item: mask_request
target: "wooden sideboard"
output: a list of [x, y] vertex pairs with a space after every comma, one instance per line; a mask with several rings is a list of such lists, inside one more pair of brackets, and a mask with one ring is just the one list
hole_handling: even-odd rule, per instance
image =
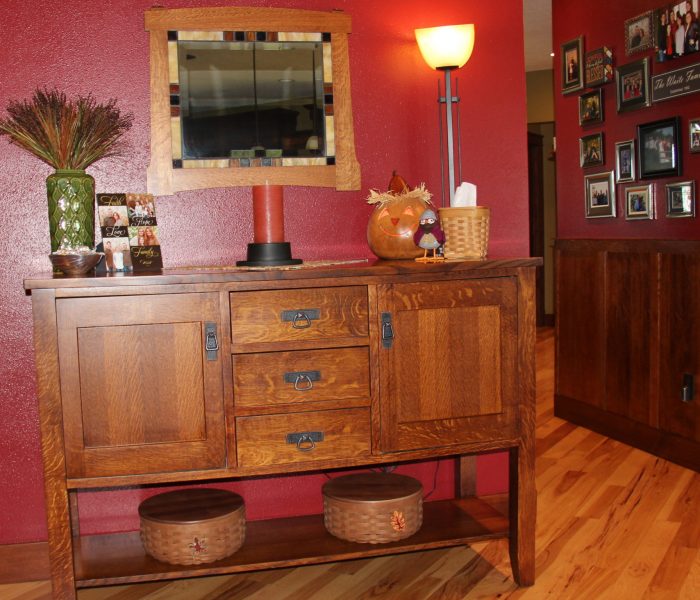
[[556, 246], [556, 378], [555, 415], [688, 467], [700, 471], [700, 404], [697, 391], [700, 356], [700, 242], [664, 240], [558, 240]]
[[[150, 275], [105, 275], [88, 278], [37, 277], [24, 282], [32, 297], [53, 596], [57, 599], [75, 598], [76, 588], [283, 567], [465, 544], [482, 539], [508, 536], [514, 577], [523, 586], [534, 582], [535, 487], [534, 482], [534, 271], [538, 258], [420, 265], [411, 261], [283, 270], [170, 270]], [[426, 503], [422, 530], [403, 541], [381, 545], [357, 544], [336, 539], [324, 530], [322, 515], [249, 522], [244, 547], [229, 558], [205, 565], [174, 567], [146, 556], [136, 532], [81, 537], [75, 499], [78, 490], [169, 483], [213, 482], [244, 477], [388, 464], [447, 456], [464, 457], [501, 449], [510, 451], [509, 518], [473, 495]]]

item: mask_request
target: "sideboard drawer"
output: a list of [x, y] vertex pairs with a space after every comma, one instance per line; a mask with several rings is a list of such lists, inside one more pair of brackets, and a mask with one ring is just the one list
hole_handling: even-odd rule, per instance
[[300, 345], [327, 342], [333, 340], [337, 343], [350, 345], [352, 340], [368, 336], [368, 306], [366, 286], [348, 286], [344, 287], [314, 288], [244, 292], [232, 292], [230, 296], [233, 352], [252, 351], [262, 344], [278, 342], [292, 342]]
[[235, 355], [233, 364], [234, 398], [236, 407], [260, 407], [326, 401], [338, 401], [357, 400], [369, 406], [369, 348], [363, 347], [243, 354]]
[[238, 461], [240, 467], [250, 467], [315, 462], [327, 460], [368, 457], [370, 453], [370, 412], [368, 408], [357, 408], [311, 412], [247, 417], [236, 418]]

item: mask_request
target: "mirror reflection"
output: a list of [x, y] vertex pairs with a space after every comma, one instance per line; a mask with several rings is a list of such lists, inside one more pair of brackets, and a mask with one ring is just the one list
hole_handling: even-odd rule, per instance
[[177, 43], [179, 82], [179, 109], [183, 159], [244, 158], [261, 157], [325, 157], [323, 47], [322, 42], [261, 42], [181, 41]]

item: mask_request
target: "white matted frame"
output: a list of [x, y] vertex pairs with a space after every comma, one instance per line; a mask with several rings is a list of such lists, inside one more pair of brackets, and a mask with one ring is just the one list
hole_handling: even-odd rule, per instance
[[584, 176], [585, 218], [612, 218], [616, 217], [616, 199], [615, 194], [614, 171], [608, 171]]
[[654, 218], [655, 213], [654, 190], [653, 184], [628, 186], [624, 188], [625, 218], [628, 220], [649, 220]]

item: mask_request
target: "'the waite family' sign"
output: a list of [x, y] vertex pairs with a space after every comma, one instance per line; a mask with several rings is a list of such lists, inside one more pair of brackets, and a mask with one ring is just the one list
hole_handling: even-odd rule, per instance
[[700, 63], [689, 66], [658, 75], [652, 76], [652, 102], [654, 103], [693, 93], [700, 92]]

